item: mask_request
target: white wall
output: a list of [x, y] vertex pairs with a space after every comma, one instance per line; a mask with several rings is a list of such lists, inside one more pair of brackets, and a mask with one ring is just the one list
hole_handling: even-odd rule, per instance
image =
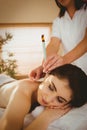
[[22, 26], [24, 27], [6, 27], [0, 28], [0, 35], [4, 37], [5, 36], [5, 32], [9, 32], [13, 37], [10, 41], [6, 42], [9, 43], [5, 45], [2, 50], [3, 50], [2, 56], [4, 60], [8, 59], [8, 52], [12, 53], [14, 54], [13, 59], [16, 59], [17, 63], [17, 74], [23, 75], [27, 74], [33, 69], [40, 65], [42, 63], [42, 59], [44, 58], [42, 45], [42, 41], [41, 38], [42, 34], [44, 34], [45, 40], [45, 46], [49, 43], [50, 37], [50, 29], [49, 25], [48, 27], [43, 26], [38, 27], [24, 26], [26, 27]]
[[58, 8], [55, 2], [55, 0], [0, 0], [0, 23], [51, 23], [53, 20], [58, 14]]

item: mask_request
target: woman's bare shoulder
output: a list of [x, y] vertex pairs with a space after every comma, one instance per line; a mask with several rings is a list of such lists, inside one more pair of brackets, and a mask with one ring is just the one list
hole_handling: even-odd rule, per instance
[[17, 84], [24, 86], [37, 86], [42, 82], [38, 81], [32, 81], [28, 78], [20, 80], [19, 80]]
[[23, 79], [18, 81], [17, 83], [18, 89], [22, 91], [28, 95], [32, 92], [36, 91], [37, 90], [39, 85], [40, 85], [41, 82], [37, 81], [33, 81], [29, 80], [29, 78], [25, 79]]

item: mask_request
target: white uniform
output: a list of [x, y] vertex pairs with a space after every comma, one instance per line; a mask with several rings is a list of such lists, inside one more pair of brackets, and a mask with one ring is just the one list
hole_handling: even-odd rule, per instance
[[[52, 30], [52, 37], [58, 37], [61, 41], [63, 45], [64, 49], [64, 54], [65, 54], [74, 48], [83, 38], [85, 34], [87, 27], [87, 8], [85, 11], [82, 7], [82, 9], [76, 11], [72, 19], [70, 17], [68, 13], [66, 11], [64, 16], [60, 18], [58, 17], [54, 20]], [[87, 53], [85, 53], [85, 54], [74, 62], [74, 64], [75, 64], [83, 69], [86, 73], [87, 75]]]

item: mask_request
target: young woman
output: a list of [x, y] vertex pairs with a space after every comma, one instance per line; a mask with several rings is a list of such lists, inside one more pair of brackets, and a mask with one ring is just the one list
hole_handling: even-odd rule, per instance
[[[73, 107], [79, 107], [86, 103], [87, 101], [87, 75], [79, 68], [75, 66], [70, 64], [66, 64], [66, 65], [61, 66], [51, 71], [46, 77], [42, 83], [38, 82], [32, 82], [28, 80], [30, 79], [26, 79], [19, 81], [17, 81], [1, 87], [0, 96], [2, 93], [2, 97], [0, 97], [0, 100], [2, 100], [4, 103], [4, 107], [6, 107], [6, 108], [5, 112], [0, 121], [0, 130], [21, 130], [23, 125], [24, 118], [27, 113], [33, 110], [36, 106], [40, 105], [45, 106], [45, 108], [43, 112], [29, 125], [25, 128], [23, 129], [26, 130], [35, 130], [33, 129], [40, 130], [45, 130], [47, 129], [49, 124], [56, 119], [60, 118], [62, 116], [66, 113]], [[3, 104], [0, 102], [0, 103], [3, 108]]]
[[[35, 80], [36, 80], [42, 77], [43, 76], [43, 72], [47, 73], [48, 72], [53, 69], [61, 65], [69, 63], [72, 63], [80, 67], [87, 73], [87, 59], [86, 61], [87, 55], [87, 18], [87, 0], [55, 0], [55, 1], [57, 5], [60, 9], [60, 11], [58, 17], [54, 20], [52, 28], [52, 34], [50, 42], [47, 47], [47, 57], [46, 61], [43, 62], [42, 65], [35, 69], [31, 71], [31, 72], [29, 75], [30, 79]], [[58, 52], [61, 45], [63, 48], [64, 54], [61, 56], [62, 55], [58, 55]]]

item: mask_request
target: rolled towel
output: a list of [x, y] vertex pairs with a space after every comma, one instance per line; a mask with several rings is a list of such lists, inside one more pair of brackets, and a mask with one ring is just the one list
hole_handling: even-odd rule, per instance
[[44, 107], [43, 106], [39, 106], [35, 108], [31, 113], [35, 119], [44, 109]]
[[39, 114], [44, 110], [44, 107], [43, 106], [39, 106], [37, 107], [30, 113], [25, 116], [24, 120], [24, 124], [23, 128], [27, 127]]
[[0, 74], [0, 86], [1, 86], [7, 83], [14, 81], [15, 79], [10, 77], [10, 76], [4, 74]]

